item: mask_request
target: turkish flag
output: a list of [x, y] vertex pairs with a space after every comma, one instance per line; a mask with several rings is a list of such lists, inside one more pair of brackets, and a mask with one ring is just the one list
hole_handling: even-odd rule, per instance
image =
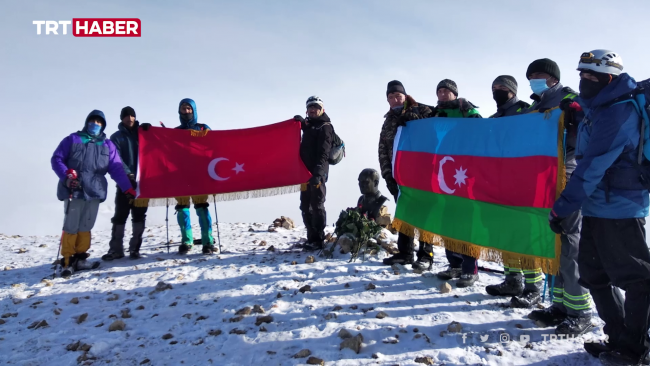
[[299, 151], [301, 135], [300, 122], [291, 119], [286, 121], [265, 126], [247, 129], [218, 131], [195, 131], [152, 127], [147, 131], [139, 130], [139, 165], [138, 198], [168, 198], [233, 193], [299, 185], [308, 181], [311, 175], [300, 158]]

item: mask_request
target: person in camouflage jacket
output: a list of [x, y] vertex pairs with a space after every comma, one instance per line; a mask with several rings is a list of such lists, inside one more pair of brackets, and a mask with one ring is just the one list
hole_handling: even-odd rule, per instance
[[[385, 120], [381, 130], [378, 151], [381, 175], [385, 180], [388, 189], [397, 203], [399, 189], [392, 170], [393, 146], [398, 127], [403, 126], [409, 121], [431, 117], [434, 113], [430, 107], [417, 103], [410, 95], [406, 94], [404, 87], [401, 82], [395, 80], [388, 83], [386, 94], [390, 109], [385, 115]], [[414, 239], [404, 234], [400, 233], [398, 237], [398, 247], [399, 253], [383, 261], [385, 265], [400, 264], [412, 264], [414, 269], [431, 269], [433, 254], [431, 244], [421, 243], [418, 253], [418, 260], [413, 263]]]

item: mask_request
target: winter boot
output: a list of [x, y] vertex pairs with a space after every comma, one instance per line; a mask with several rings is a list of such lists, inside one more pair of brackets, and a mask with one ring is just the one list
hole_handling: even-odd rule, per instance
[[531, 308], [537, 304], [541, 303], [541, 282], [535, 282], [533, 283], [526, 283], [524, 287], [523, 294], [520, 296], [513, 296], [510, 303], [510, 307], [521, 308]]
[[413, 264], [413, 260], [414, 244], [413, 238], [406, 235], [402, 233], [399, 233], [397, 243], [399, 253], [392, 256], [383, 260], [383, 264], [387, 265], [400, 264], [404, 265], [409, 264]]
[[181, 234], [182, 238], [182, 242], [179, 248], [179, 254], [185, 254], [191, 250], [193, 245], [193, 236], [190, 218], [189, 207], [177, 205], [176, 207], [177, 213], [177, 221], [180, 227]]
[[101, 262], [97, 261], [90, 261], [86, 259], [90, 256], [89, 255], [88, 253], [78, 253], [73, 256], [76, 258], [74, 269], [77, 271], [95, 269], [99, 267]]
[[306, 243], [303, 248], [303, 251], [309, 252], [314, 251], [318, 251], [324, 249], [324, 241], [317, 241], [310, 243]]
[[478, 274], [467, 273], [461, 274], [460, 278], [455, 285], [459, 288], [469, 287], [471, 286], [478, 280], [479, 276]]
[[191, 245], [183, 244], [182, 243], [179, 247], [178, 254], [183, 255], [187, 254], [190, 250], [191, 252], [192, 247]]
[[618, 351], [611, 351], [609, 352], [604, 352], [600, 353], [599, 358], [600, 362], [604, 365], [609, 366], [629, 366], [646, 365], [650, 364], [650, 360], [646, 354], [644, 357], [631, 356], [633, 355]]
[[385, 265], [402, 264], [402, 265], [413, 264], [413, 260], [412, 255], [407, 255], [400, 253], [399, 253], [387, 258], [383, 259], [383, 264]]
[[432, 245], [427, 243], [421, 242], [420, 247], [417, 253], [417, 260], [411, 265], [414, 270], [426, 271], [431, 270], [433, 261], [433, 256]]
[[112, 224], [111, 238], [109, 244], [109, 250], [107, 254], [103, 255], [101, 259], [105, 261], [109, 261], [122, 258], [124, 257], [124, 252], [123, 243], [125, 232], [125, 225], [121, 224]]
[[556, 327], [555, 334], [560, 335], [577, 336], [585, 333], [593, 328], [591, 321], [591, 315], [585, 316], [567, 316], [563, 322]]
[[460, 267], [456, 268], [450, 266], [447, 270], [439, 272], [435, 275], [439, 278], [443, 280], [447, 280], [456, 279], [460, 278], [462, 274], [462, 270]]
[[217, 251], [216, 247], [213, 245], [203, 245], [202, 250], [202, 254], [206, 255], [210, 255], [216, 253]]
[[535, 310], [528, 314], [528, 318], [534, 321], [540, 327], [551, 327], [560, 325], [567, 318], [567, 314], [563, 312], [554, 306], [551, 306], [541, 310]]
[[129, 243], [129, 251], [131, 259], [137, 259], [141, 257], [139, 253], [143, 239], [142, 237], [145, 229], [145, 222], [143, 221], [141, 222], [133, 222], [132, 225], [133, 230], [132, 237]]
[[65, 267], [62, 267], [60, 273], [60, 277], [69, 277], [73, 275], [74, 273], [74, 266], [69, 266]]
[[210, 213], [208, 208], [210, 204], [205, 203], [203, 204], [195, 205], [195, 209], [198, 217], [201, 230], [201, 241], [203, 246], [212, 246], [214, 240], [212, 234], [212, 222]]
[[592, 356], [596, 358], [598, 358], [601, 353], [614, 351], [613, 350], [609, 343], [605, 343], [601, 341], [598, 343], [593, 342], [585, 343], [583, 345], [586, 352], [590, 354]]
[[519, 276], [506, 275], [504, 282], [499, 284], [486, 286], [485, 290], [489, 295], [494, 296], [522, 296], [524, 287], [522, 282], [522, 278]]

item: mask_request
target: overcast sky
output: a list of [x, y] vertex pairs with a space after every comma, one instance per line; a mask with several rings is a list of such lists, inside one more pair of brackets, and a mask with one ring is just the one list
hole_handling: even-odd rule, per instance
[[[320, 95], [338, 134], [346, 141], [347, 158], [331, 169], [326, 203], [329, 224], [335, 222], [341, 209], [355, 205], [358, 198], [357, 175], [363, 168], [378, 168], [377, 145], [384, 114], [388, 109], [385, 93], [387, 81], [398, 79], [416, 100], [435, 105], [435, 86], [444, 77], [457, 81], [460, 94], [478, 106], [483, 117], [497, 110], [489, 88], [497, 75], [511, 74], [519, 81], [519, 97], [529, 102], [530, 89], [524, 74], [531, 61], [546, 57], [555, 60], [562, 70], [561, 82], [577, 90], [578, 74], [575, 70], [581, 52], [607, 47], [622, 55], [626, 71], [639, 80], [649, 78], [646, 20], [650, 7], [649, 1], [604, 1], [576, 2], [554, 1], [375, 1], [286, 1], [12, 1], [2, 0], [0, 16], [0, 104], [3, 115], [0, 127], [2, 165], [0, 234], [57, 234], [62, 228], [63, 206], [56, 198], [57, 177], [50, 168], [50, 156], [62, 138], [81, 128], [88, 113], [95, 108], [105, 111], [109, 135], [117, 129], [121, 107], [134, 106], [139, 122], [178, 124], [177, 103], [188, 96], [196, 101], [200, 121], [216, 129], [234, 129], [274, 123], [304, 113], [307, 96]], [[139, 18], [142, 23], [142, 38], [77, 38], [71, 35], [37, 35], [33, 20], [71, 20], [76, 17], [105, 18]], [[298, 194], [218, 204], [221, 222], [269, 222], [283, 214], [300, 221]], [[110, 228], [114, 190], [112, 182], [108, 201], [102, 205], [96, 228]], [[149, 210], [149, 222], [164, 223], [165, 208], [156, 207]]]

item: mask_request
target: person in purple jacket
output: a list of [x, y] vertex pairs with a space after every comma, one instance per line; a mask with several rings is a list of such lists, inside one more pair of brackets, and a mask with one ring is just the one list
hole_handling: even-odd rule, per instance
[[93, 110], [87, 117], [83, 129], [64, 138], [55, 151], [51, 159], [52, 168], [59, 178], [57, 189], [57, 196], [60, 201], [64, 201], [65, 216], [61, 244], [62, 265], [61, 276], [71, 276], [75, 270], [91, 269], [99, 267], [99, 262], [90, 262], [86, 260], [89, 256], [88, 251], [91, 244], [91, 232], [96, 219], [100, 203], [106, 200], [108, 183], [105, 177], [107, 172], [122, 191], [132, 199], [136, 196], [114, 144], [105, 136], [106, 120], [104, 114], [98, 110]]

